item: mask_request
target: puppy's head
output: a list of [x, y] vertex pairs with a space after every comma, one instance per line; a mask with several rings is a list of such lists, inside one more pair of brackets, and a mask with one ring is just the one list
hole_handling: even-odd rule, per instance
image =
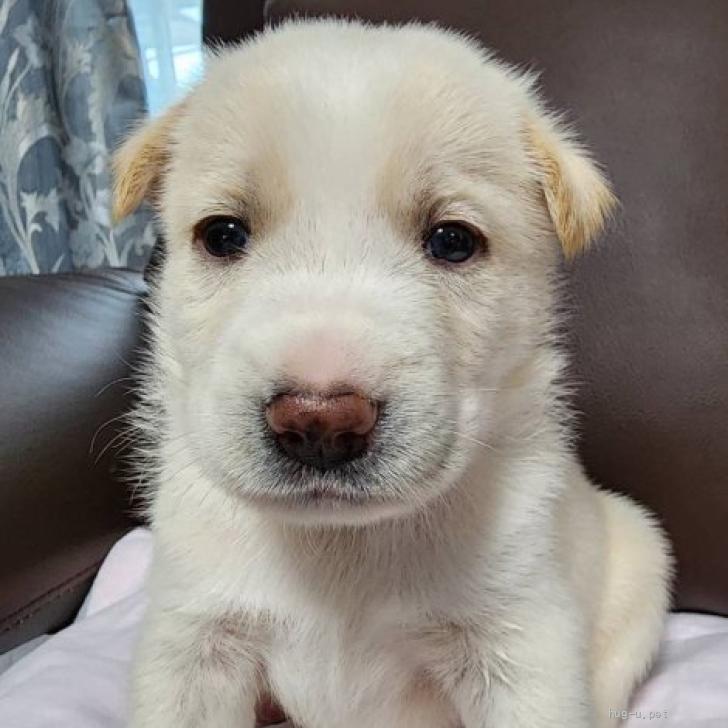
[[499, 400], [508, 382], [542, 347], [551, 327], [551, 282], [559, 241], [568, 256], [578, 252], [599, 229], [613, 199], [603, 178], [582, 150], [543, 109], [530, 80], [503, 66], [460, 37], [430, 28], [368, 28], [354, 24], [327, 22], [284, 26], [214, 60], [203, 83], [178, 106], [140, 130], [117, 154], [116, 215], [126, 215], [146, 196], [157, 203], [168, 248], [158, 290], [158, 362], [171, 431], [165, 435], [192, 456], [211, 481], [253, 504], [294, 518], [355, 523], [408, 512], [446, 491], [486, 450], [504, 424]]

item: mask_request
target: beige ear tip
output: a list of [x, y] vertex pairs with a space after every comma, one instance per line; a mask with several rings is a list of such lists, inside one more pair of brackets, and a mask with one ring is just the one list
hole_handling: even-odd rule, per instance
[[596, 175], [589, 187], [591, 192], [582, 199], [579, 208], [570, 210], [560, 228], [560, 237], [565, 258], [570, 261], [588, 249], [593, 241], [602, 234], [619, 208], [619, 201], [612, 188], [610, 183], [601, 172], [595, 169]]
[[561, 247], [564, 259], [568, 262], [571, 262], [578, 258], [586, 249], [589, 245], [565, 239], [561, 241]]
[[119, 223], [136, 209], [139, 203], [134, 200], [129, 190], [125, 189], [121, 183], [114, 186], [113, 194], [113, 198], [111, 214], [112, 223], [115, 225]]
[[595, 237], [603, 232], [619, 209], [619, 201], [613, 190], [609, 181], [603, 178], [602, 184], [598, 189], [595, 204], [595, 213], [592, 227], [590, 231], [590, 237]]
[[112, 194], [111, 205], [111, 216], [112, 224], [116, 225], [129, 214], [128, 205], [128, 199], [129, 193], [124, 184], [124, 176], [127, 171], [123, 162], [123, 147], [114, 153], [111, 159]]
[[113, 226], [117, 225], [126, 217], [125, 210], [121, 206], [116, 203], [112, 204], [111, 217], [111, 221]]
[[614, 191], [611, 181], [606, 176], [602, 175], [603, 183], [600, 192], [600, 203], [603, 218], [607, 220], [617, 211], [620, 205], [620, 202]]

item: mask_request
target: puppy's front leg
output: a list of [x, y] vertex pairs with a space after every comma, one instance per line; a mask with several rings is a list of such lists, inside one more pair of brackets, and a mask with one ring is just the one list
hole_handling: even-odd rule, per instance
[[239, 617], [212, 617], [153, 607], [147, 617], [137, 657], [133, 679], [131, 728], [254, 728], [260, 660], [260, 636], [254, 626]]
[[560, 616], [555, 620], [544, 619], [544, 614], [537, 616], [532, 624], [508, 629], [494, 639], [491, 629], [487, 635], [471, 628], [464, 629], [458, 642], [462, 651], [452, 664], [446, 687], [459, 713], [463, 728], [550, 728], [566, 726], [570, 728], [591, 728], [601, 724], [594, 720], [583, 649], [572, 624]]

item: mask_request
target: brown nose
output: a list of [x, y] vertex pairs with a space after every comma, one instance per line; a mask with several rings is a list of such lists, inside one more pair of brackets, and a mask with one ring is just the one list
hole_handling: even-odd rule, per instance
[[327, 396], [292, 393], [279, 395], [266, 407], [266, 419], [278, 442], [289, 456], [303, 463], [322, 469], [333, 468], [363, 455], [369, 445], [370, 435], [374, 428], [378, 417], [378, 408], [375, 403], [360, 395], [351, 393]]

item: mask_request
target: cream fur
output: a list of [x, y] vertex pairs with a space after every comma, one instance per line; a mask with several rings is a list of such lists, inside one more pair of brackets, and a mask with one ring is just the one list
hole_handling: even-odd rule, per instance
[[[544, 108], [532, 79], [509, 68], [460, 36], [430, 27], [377, 28], [327, 21], [286, 24], [212, 60], [205, 80], [181, 105], [139, 131], [118, 154], [116, 211], [125, 215], [147, 195], [156, 195], [168, 251], [155, 291], [153, 353], [146, 371], [137, 421], [144, 435], [143, 463], [156, 542], [150, 606], [135, 668], [132, 728], [253, 728], [256, 697], [269, 689], [300, 728], [602, 728], [615, 724], [608, 710], [622, 710], [655, 653], [668, 603], [669, 548], [652, 517], [626, 498], [602, 492], [588, 482], [571, 449], [568, 415], [559, 383], [563, 360], [555, 337], [558, 236], [567, 255], [578, 251], [599, 230], [614, 198], [601, 174], [573, 138]], [[265, 439], [261, 408], [282, 380], [304, 386], [315, 377], [348, 383], [389, 404], [375, 452], [345, 478], [292, 471]], [[488, 253], [456, 270], [436, 266], [423, 255], [420, 240], [428, 225], [440, 220], [464, 220], [488, 236]], [[208, 258], [192, 238], [196, 223], [213, 214], [242, 215], [252, 230], [247, 253], [234, 263]]]

